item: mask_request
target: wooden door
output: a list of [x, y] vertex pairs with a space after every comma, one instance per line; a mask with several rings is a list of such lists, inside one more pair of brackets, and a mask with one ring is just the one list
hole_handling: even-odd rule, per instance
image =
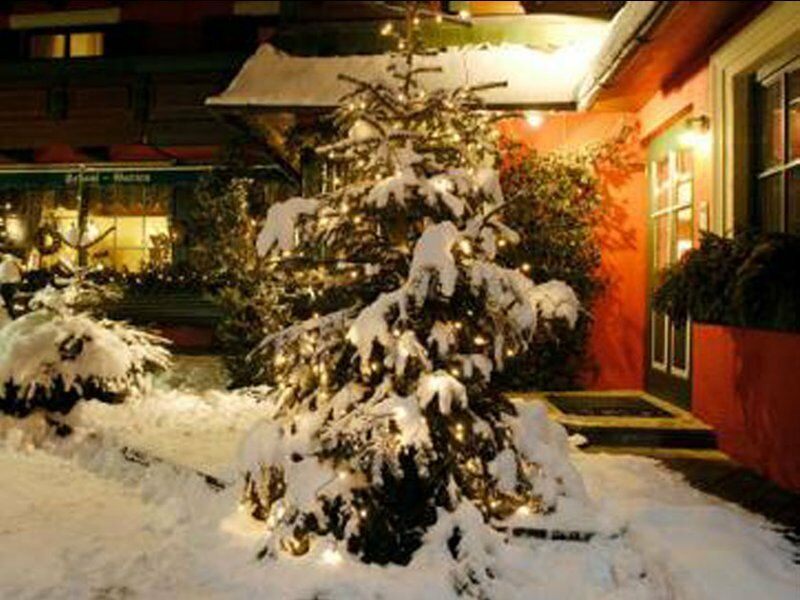
[[663, 270], [676, 262], [693, 245], [694, 223], [693, 211], [694, 197], [694, 160], [692, 148], [681, 146], [679, 131], [670, 130], [652, 143], [648, 158], [649, 194], [649, 281], [647, 349], [647, 391], [688, 408], [691, 398], [691, 322], [679, 326], [667, 316], [652, 310], [652, 293]]

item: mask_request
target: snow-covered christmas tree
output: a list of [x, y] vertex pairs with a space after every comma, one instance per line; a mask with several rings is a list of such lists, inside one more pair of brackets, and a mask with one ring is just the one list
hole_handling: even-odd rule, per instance
[[30, 311], [13, 320], [0, 316], [0, 412], [23, 418], [36, 411], [67, 414], [80, 399], [95, 399], [107, 402], [119, 402], [129, 392], [143, 388], [148, 374], [166, 369], [170, 360], [165, 339], [123, 323], [102, 318], [100, 307], [116, 296], [113, 288], [98, 286], [87, 281], [82, 270], [58, 288], [49, 286], [37, 292], [30, 301]]
[[271, 207], [259, 239], [259, 253], [307, 290], [313, 316], [265, 339], [266, 369], [276, 387], [270, 396], [271, 416], [250, 433], [242, 449], [246, 479], [245, 500], [254, 516], [267, 522], [268, 538], [263, 555], [320, 553], [322, 560], [336, 561], [339, 552], [349, 552], [367, 562], [408, 564], [422, 545], [441, 543], [441, 551], [469, 564], [459, 585], [477, 585], [492, 574], [480, 556], [481, 538], [523, 518], [557, 509], [562, 498], [584, 499], [582, 481], [570, 464], [565, 430], [548, 420], [544, 407], [508, 400], [492, 383], [493, 372], [501, 371], [509, 358], [524, 350], [535, 332], [545, 330], [558, 319], [573, 327], [580, 309], [574, 292], [559, 280], [536, 285], [519, 270], [500, 267], [494, 259], [518, 237], [503, 221], [504, 200], [497, 173], [497, 116], [484, 109], [478, 93], [498, 83], [453, 89], [426, 89], [425, 79], [437, 73], [435, 54], [422, 50], [418, 35], [423, 3], [406, 3], [405, 26], [398, 36], [390, 23], [381, 32], [397, 38], [398, 50], [382, 80], [364, 81], [342, 74], [354, 87], [334, 116], [343, 138], [319, 150], [335, 175], [334, 190], [312, 198], [294, 198]]

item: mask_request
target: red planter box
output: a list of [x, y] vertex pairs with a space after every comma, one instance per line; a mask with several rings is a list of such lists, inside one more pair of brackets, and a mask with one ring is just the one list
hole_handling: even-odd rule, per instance
[[216, 346], [215, 330], [210, 327], [182, 326], [167, 325], [160, 325], [154, 328], [158, 334], [166, 338], [172, 342], [171, 350], [175, 351], [194, 352], [210, 352], [214, 350]]
[[758, 471], [784, 487], [800, 491], [800, 334], [700, 324], [694, 326], [692, 411], [716, 429], [721, 449], [739, 462]]

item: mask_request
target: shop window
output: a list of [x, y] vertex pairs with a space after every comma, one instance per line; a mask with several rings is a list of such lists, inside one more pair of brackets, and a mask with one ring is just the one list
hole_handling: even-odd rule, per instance
[[29, 46], [30, 57], [40, 59], [54, 59], [95, 57], [104, 55], [105, 36], [103, 32], [60, 32], [56, 33], [42, 33], [34, 34], [30, 37]]
[[67, 55], [67, 36], [64, 34], [37, 34], [30, 37], [30, 54], [31, 58], [65, 58]]
[[756, 196], [753, 208], [753, 225], [763, 231], [800, 233], [800, 189], [798, 185], [800, 178], [800, 58], [795, 58], [779, 69], [758, 77], [755, 86], [755, 137], [757, 141], [756, 164]]
[[[120, 185], [116, 186], [86, 186], [82, 192], [89, 203], [88, 233], [96, 237], [108, 232], [98, 243], [90, 247], [88, 254], [89, 264], [93, 266], [99, 265], [121, 271], [139, 272], [147, 268], [155, 261], [160, 265], [171, 260], [170, 251], [170, 213], [172, 188], [167, 186]], [[63, 237], [77, 226], [77, 207], [75, 190], [45, 191], [41, 222], [53, 225]], [[76, 251], [63, 245], [56, 254], [43, 257], [43, 266], [52, 266], [62, 259], [74, 264], [78, 260]]]
[[69, 53], [70, 57], [94, 57], [103, 55], [104, 45], [104, 35], [100, 32], [83, 32], [79, 33], [72, 33], [69, 37]]

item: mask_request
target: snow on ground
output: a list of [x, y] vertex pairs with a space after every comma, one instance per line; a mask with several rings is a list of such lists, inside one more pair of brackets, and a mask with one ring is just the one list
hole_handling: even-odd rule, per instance
[[[91, 403], [71, 418], [79, 427], [74, 438], [33, 449], [21, 441], [21, 431], [6, 432], [0, 453], [0, 598], [78, 598], [105, 599], [154, 598], [381, 599], [454, 598], [446, 554], [420, 555], [411, 568], [367, 566], [327, 553], [273, 563], [256, 561], [262, 527], [236, 508], [238, 486], [216, 493], [191, 471], [159, 464], [147, 468], [124, 461], [117, 447], [127, 444], [160, 455], [174, 463], [232, 477], [231, 463], [240, 435], [261, 415], [263, 408], [246, 395], [205, 388], [195, 374], [183, 380], [162, 381], [150, 393], [119, 407]], [[760, 518], [698, 492], [652, 460], [639, 457], [578, 454], [574, 457], [605, 522], [627, 524], [623, 537], [599, 537], [590, 542], [517, 541], [496, 559], [504, 583], [497, 590], [497, 598], [692, 600], [797, 598], [800, 570], [791, 563], [789, 545]]]
[[264, 410], [250, 395], [224, 391], [227, 380], [220, 365], [206, 357], [189, 357], [177, 357], [177, 369], [157, 378], [150, 393], [129, 398], [123, 405], [111, 405], [93, 401], [79, 404], [70, 415], [72, 421], [85, 428], [103, 431], [104, 437], [116, 441], [118, 446], [129, 446], [155, 455], [179, 465], [192, 468], [223, 478], [231, 478], [241, 436], [263, 415]]

